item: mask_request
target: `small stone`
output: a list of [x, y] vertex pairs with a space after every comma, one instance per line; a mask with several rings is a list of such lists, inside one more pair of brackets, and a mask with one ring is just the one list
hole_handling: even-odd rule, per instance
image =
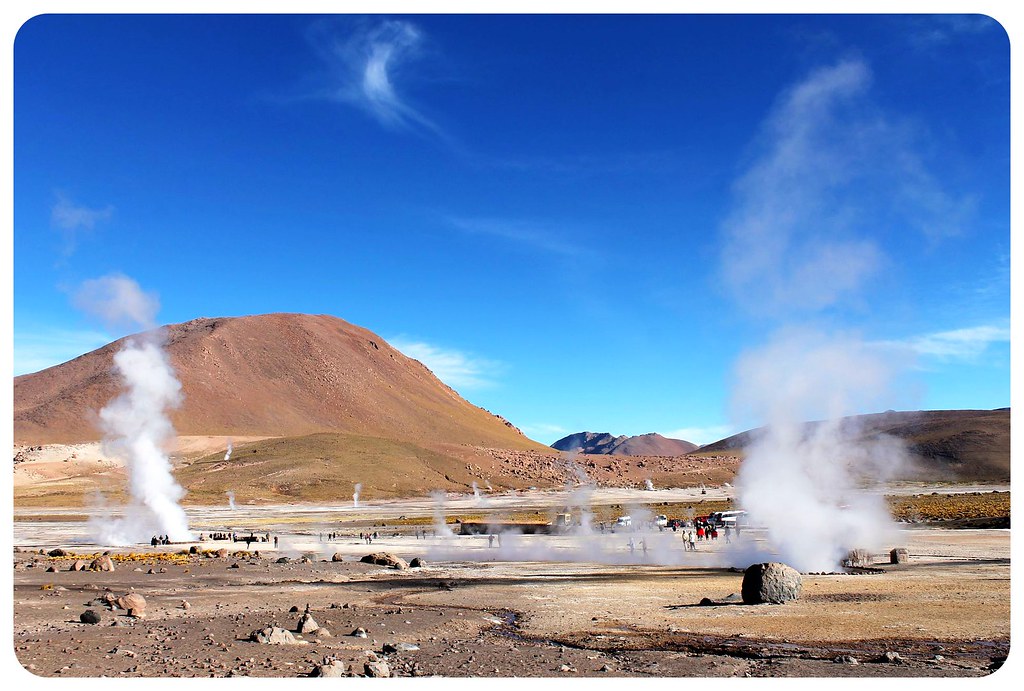
[[352, 632], [351, 636], [356, 637], [363, 638], [367, 638], [367, 632], [363, 627], [358, 627]]
[[334, 562], [343, 562], [344, 558], [342, 554], [340, 553], [335, 553], [332, 557], [331, 561]]
[[80, 622], [87, 624], [99, 624], [101, 620], [101, 615], [93, 609], [89, 609], [80, 614]]
[[409, 563], [409, 568], [421, 568], [426, 566], [426, 562], [420, 557], [417, 557], [412, 559]]
[[307, 633], [312, 633], [318, 630], [320, 627], [311, 615], [307, 612], [301, 616], [296, 629], [300, 633], [304, 634]]

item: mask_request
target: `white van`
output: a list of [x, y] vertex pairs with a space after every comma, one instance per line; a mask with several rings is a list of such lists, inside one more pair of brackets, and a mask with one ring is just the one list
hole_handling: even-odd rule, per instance
[[617, 518], [615, 522], [616, 526], [631, 526], [631, 516], [625, 515], [627, 516], [621, 516]]

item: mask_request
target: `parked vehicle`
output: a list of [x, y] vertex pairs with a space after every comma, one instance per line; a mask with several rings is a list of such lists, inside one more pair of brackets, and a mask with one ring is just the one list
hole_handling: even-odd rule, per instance
[[621, 516], [616, 519], [615, 526], [631, 526], [632, 521], [631, 516], [625, 515], [627, 516]]
[[654, 524], [659, 527], [668, 527], [668, 519], [666, 515], [657, 515]]
[[738, 524], [742, 525], [746, 521], [747, 512], [744, 510], [731, 510], [729, 511], [714, 512], [709, 516], [709, 520], [713, 525], [720, 526], [728, 525], [734, 527]]

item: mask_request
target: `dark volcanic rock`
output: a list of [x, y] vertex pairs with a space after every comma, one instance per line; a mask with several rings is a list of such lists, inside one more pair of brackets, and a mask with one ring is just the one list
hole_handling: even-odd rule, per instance
[[402, 570], [409, 568], [409, 564], [402, 559], [390, 553], [384, 552], [368, 554], [360, 559], [361, 562], [380, 565]]
[[799, 572], [787, 565], [777, 562], [770, 562], [751, 565], [744, 573], [741, 589], [743, 602], [747, 604], [759, 604], [764, 603], [779, 604], [799, 598], [802, 587], [802, 578]]
[[909, 551], [905, 548], [895, 548], [890, 551], [890, 563], [895, 564], [906, 563], [909, 559]]
[[425, 561], [419, 557], [417, 557], [412, 559], [409, 563], [409, 568], [421, 568], [426, 566]]
[[93, 609], [89, 609], [80, 614], [80, 622], [88, 624], [99, 624], [101, 620], [101, 615]]

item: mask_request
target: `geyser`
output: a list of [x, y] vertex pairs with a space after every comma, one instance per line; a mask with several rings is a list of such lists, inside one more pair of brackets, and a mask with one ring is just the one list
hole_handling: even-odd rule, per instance
[[176, 435], [166, 412], [182, 403], [181, 386], [163, 348], [163, 333], [154, 327], [158, 303], [154, 296], [144, 293], [135, 281], [123, 275], [111, 275], [85, 282], [74, 298], [76, 305], [112, 326], [127, 324], [143, 327], [144, 332], [125, 340], [122, 349], [114, 355], [114, 368], [123, 390], [99, 412], [99, 416], [104, 434], [103, 447], [105, 453], [123, 460], [128, 471], [130, 500], [121, 519], [96, 519], [90, 522], [94, 538], [102, 544], [124, 545], [148, 541], [154, 534], [167, 535], [172, 541], [192, 540], [186, 514], [178, 503], [185, 493], [173, 477], [171, 463], [166, 451]]

